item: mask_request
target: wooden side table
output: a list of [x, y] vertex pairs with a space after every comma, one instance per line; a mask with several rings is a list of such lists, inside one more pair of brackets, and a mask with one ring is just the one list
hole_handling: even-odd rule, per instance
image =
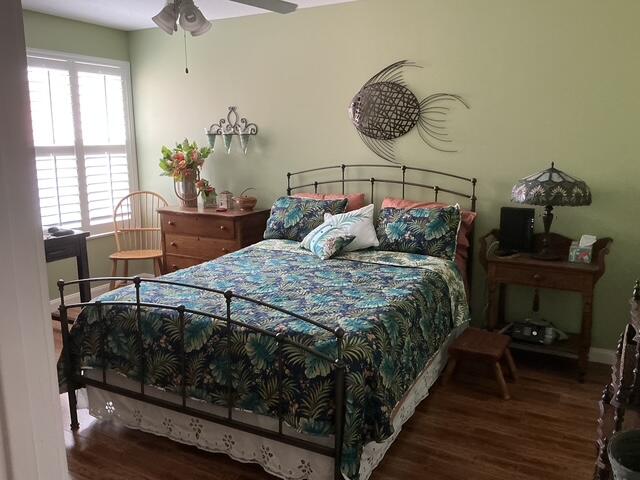
[[[538, 290], [542, 288], [577, 292], [582, 295], [582, 317], [580, 333], [569, 335], [569, 339], [546, 345], [514, 341], [511, 348], [531, 350], [547, 354], [569, 357], [578, 360], [579, 381], [583, 382], [586, 374], [591, 343], [593, 297], [595, 285], [605, 271], [605, 258], [613, 239], [604, 238], [597, 241], [593, 248], [592, 263], [588, 264], [573, 263], [566, 261], [546, 261], [534, 259], [530, 254], [520, 254], [504, 257], [500, 257], [491, 253], [488, 248], [498, 237], [498, 231], [494, 230], [481, 239], [481, 253], [480, 260], [487, 271], [487, 279], [489, 291], [488, 328], [492, 330], [505, 323], [505, 288], [509, 283], [535, 288], [534, 305], [538, 302]], [[551, 250], [567, 259], [571, 239], [557, 234], [551, 234], [550, 241]], [[543, 234], [536, 234], [533, 239], [536, 250], [541, 247]]]
[[[44, 236], [45, 259], [47, 263], [68, 258], [75, 258], [76, 262], [78, 279], [90, 278], [86, 241], [91, 233], [78, 230], [74, 230], [73, 234], [58, 237], [50, 236]], [[91, 299], [91, 288], [90, 283], [86, 282], [79, 285], [80, 296], [81, 302], [89, 302]]]

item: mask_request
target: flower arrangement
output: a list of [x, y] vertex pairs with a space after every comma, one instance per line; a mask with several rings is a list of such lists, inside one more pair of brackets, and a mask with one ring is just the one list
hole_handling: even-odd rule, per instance
[[217, 197], [215, 189], [206, 179], [199, 179], [195, 184], [198, 194], [202, 197], [203, 201], [203, 206], [206, 208], [217, 208]]
[[211, 195], [216, 196], [215, 188], [210, 184], [208, 180], [204, 179], [201, 179], [196, 182], [196, 187], [200, 196], [205, 200]]
[[196, 142], [190, 142], [186, 138], [182, 143], [178, 143], [174, 149], [170, 149], [165, 146], [161, 146], [162, 158], [159, 165], [162, 170], [162, 175], [171, 176], [178, 181], [182, 180], [186, 177], [196, 177], [205, 160], [211, 153], [211, 147], [205, 147], [199, 148]]

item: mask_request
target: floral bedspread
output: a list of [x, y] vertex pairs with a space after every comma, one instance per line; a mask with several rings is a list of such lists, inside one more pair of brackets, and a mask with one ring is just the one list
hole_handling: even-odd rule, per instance
[[[268, 302], [333, 327], [341, 326], [346, 332], [342, 354], [347, 368], [347, 407], [342, 469], [350, 478], [357, 478], [361, 448], [370, 441], [381, 441], [392, 433], [390, 414], [451, 330], [467, 321], [469, 315], [462, 278], [452, 261], [422, 255], [368, 250], [343, 254], [325, 262], [299, 247], [298, 241], [268, 240], [218, 259], [167, 275], [164, 279], [225, 290]], [[276, 417], [278, 412], [277, 341], [235, 326], [230, 334], [231, 357], [227, 348], [226, 322], [187, 314], [185, 333], [187, 395], [219, 405], [227, 405], [228, 374], [232, 377], [234, 408]], [[74, 368], [102, 368], [102, 334], [104, 330], [106, 366], [131, 379], [141, 380], [135, 309], [121, 305], [103, 306], [103, 323], [94, 307], [86, 307], [71, 330]], [[333, 377], [331, 364], [287, 344], [283, 348], [284, 374], [282, 393], [286, 423], [301, 432], [316, 435], [333, 434]], [[146, 384], [180, 393], [182, 384], [178, 317], [174, 311], [143, 307], [141, 325], [146, 363], [144, 370]], [[335, 358], [337, 345], [332, 334], [288, 315], [235, 298], [232, 303], [232, 318], [274, 332], [285, 332], [289, 338]], [[221, 295], [173, 286], [145, 283], [141, 285], [142, 302], [176, 305], [224, 316], [227, 308]], [[136, 301], [133, 285], [100, 296], [101, 301]]]

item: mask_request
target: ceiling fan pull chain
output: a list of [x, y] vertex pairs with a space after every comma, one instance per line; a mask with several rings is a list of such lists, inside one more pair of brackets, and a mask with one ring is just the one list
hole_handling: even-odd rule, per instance
[[185, 66], [185, 74], [189, 74], [188, 64], [187, 47], [187, 42], [186, 31], [184, 31], [184, 46]]

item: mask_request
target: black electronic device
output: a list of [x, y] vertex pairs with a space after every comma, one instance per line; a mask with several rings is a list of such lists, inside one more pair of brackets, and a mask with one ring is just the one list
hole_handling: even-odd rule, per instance
[[527, 253], [533, 251], [533, 240], [534, 220], [535, 210], [531, 208], [502, 207], [500, 214], [500, 227], [498, 255], [508, 255], [523, 252]]
[[524, 321], [522, 322], [513, 322], [505, 333], [509, 335], [514, 339], [529, 342], [543, 344], [545, 343], [545, 334], [547, 328], [551, 328], [546, 325], [538, 323]]
[[58, 237], [70, 235], [74, 234], [74, 230], [70, 229], [65, 229], [58, 227], [54, 226], [48, 228], [48, 232], [51, 236]]

